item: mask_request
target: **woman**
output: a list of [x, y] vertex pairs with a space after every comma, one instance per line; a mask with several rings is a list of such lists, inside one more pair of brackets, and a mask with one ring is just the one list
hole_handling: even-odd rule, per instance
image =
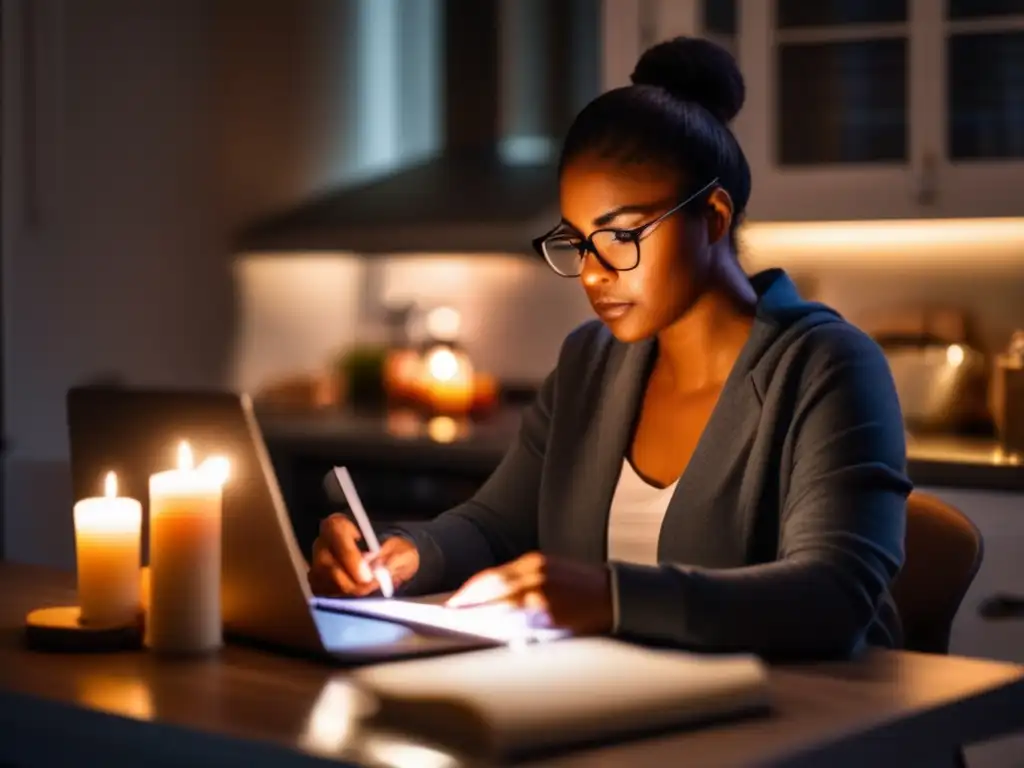
[[[715, 651], [746, 649], [763, 654], [847, 656], [866, 643], [897, 647], [902, 637], [888, 588], [901, 565], [908, 483], [901, 412], [885, 359], [873, 342], [826, 306], [803, 301], [784, 272], [775, 269], [747, 278], [736, 258], [735, 235], [750, 194], [750, 171], [728, 124], [743, 104], [744, 84], [732, 56], [707, 41], [681, 38], [654, 46], [641, 57], [629, 86], [600, 95], [578, 115], [565, 140], [560, 169], [561, 223], [535, 243], [557, 273], [579, 278], [598, 316], [565, 339], [557, 366], [524, 416], [518, 440], [474, 499], [424, 524], [404, 526], [384, 540], [379, 561], [408, 594], [460, 589], [449, 602], [453, 607], [498, 602], [544, 609], [553, 623], [581, 634], [599, 633]], [[324, 521], [309, 578], [315, 592], [363, 595], [378, 588], [357, 545], [358, 533], [347, 517], [336, 515]]]

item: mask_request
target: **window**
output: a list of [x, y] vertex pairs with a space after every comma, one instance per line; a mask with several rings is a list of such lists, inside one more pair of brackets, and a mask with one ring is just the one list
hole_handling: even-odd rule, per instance
[[737, 0], [704, 0], [701, 4], [701, 17], [700, 21], [704, 36], [720, 45], [731, 52], [734, 56], [737, 54], [736, 37], [738, 33], [738, 19]]
[[776, 162], [781, 166], [803, 166], [823, 164], [906, 163], [908, 156], [908, 79], [909, 26], [906, 0], [777, 0], [775, 7], [777, 84], [776, 97]]
[[948, 0], [945, 22], [947, 126], [946, 144], [949, 159], [955, 161], [1009, 158], [1024, 158], [1024, 0]]
[[907, 4], [905, 0], [778, 0], [777, 9], [777, 25], [779, 29], [791, 29], [825, 27], [833, 27], [839, 25], [872, 24], [894, 22], [906, 22], [908, 17]]

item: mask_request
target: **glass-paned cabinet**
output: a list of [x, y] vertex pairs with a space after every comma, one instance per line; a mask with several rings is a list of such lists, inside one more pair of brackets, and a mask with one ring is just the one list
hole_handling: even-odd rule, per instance
[[[699, 34], [721, 43], [737, 56], [747, 84], [747, 103], [733, 127], [747, 154], [755, 180], [749, 217], [766, 220], [822, 220], [995, 216], [1024, 216], [1024, 0], [632, 0], [643, 31], [635, 53], [651, 41], [679, 34]], [[628, 6], [631, 0], [606, 0], [606, 4]], [[606, 46], [616, 37], [605, 34]]]
[[948, 215], [979, 215], [1024, 216], [1024, 0], [944, 0], [930, 18], [928, 28], [939, 41], [935, 58], [942, 76], [940, 90], [933, 95], [941, 118], [933, 141], [942, 148], [944, 162], [939, 169], [937, 183], [937, 204]]

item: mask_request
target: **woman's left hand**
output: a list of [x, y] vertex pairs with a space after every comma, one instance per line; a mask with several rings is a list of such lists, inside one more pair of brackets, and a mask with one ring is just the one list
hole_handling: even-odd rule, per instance
[[471, 577], [446, 603], [447, 607], [462, 608], [500, 604], [544, 613], [551, 626], [568, 630], [577, 635], [602, 634], [612, 631], [613, 614], [610, 572], [606, 567], [546, 556], [538, 552], [532, 552], [499, 567], [485, 570]]

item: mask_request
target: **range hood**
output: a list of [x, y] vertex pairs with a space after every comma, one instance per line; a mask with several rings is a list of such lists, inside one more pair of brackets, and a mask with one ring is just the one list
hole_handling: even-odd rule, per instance
[[361, 254], [530, 253], [530, 239], [557, 222], [557, 145], [573, 114], [598, 91], [600, 0], [442, 0], [443, 106], [442, 148], [434, 158], [352, 187], [343, 188], [256, 223], [243, 233], [237, 246], [242, 252], [291, 251], [347, 251]]

